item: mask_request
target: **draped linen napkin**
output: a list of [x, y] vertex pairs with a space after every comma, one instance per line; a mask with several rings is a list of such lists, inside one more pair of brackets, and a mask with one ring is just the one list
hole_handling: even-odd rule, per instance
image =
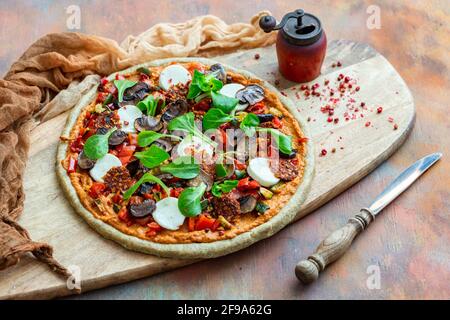
[[240, 49], [259, 47], [274, 44], [274, 34], [266, 34], [258, 26], [259, 17], [271, 13], [264, 11], [254, 16], [249, 23], [237, 23], [229, 25], [217, 17], [209, 15], [198, 17], [184, 23], [175, 24], [163, 23], [154, 26], [137, 36], [128, 36], [120, 45], [115, 41], [101, 37], [76, 33], [58, 33], [46, 35], [34, 43], [11, 67], [4, 79], [0, 79], [0, 270], [18, 263], [21, 256], [31, 252], [37, 259], [47, 264], [51, 269], [65, 277], [71, 276], [68, 270], [57, 262], [52, 255], [53, 249], [49, 244], [33, 241], [26, 230], [16, 222], [23, 210], [25, 196], [22, 185], [23, 175], [26, 164], [30, 140], [30, 132], [34, 125], [44, 122], [73, 107], [84, 93], [97, 84], [100, 77], [136, 64], [160, 58], [190, 56], [211, 56], [225, 53]]

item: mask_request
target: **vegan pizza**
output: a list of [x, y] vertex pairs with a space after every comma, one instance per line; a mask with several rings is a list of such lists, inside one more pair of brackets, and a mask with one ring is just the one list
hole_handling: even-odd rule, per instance
[[243, 248], [278, 231], [293, 219], [299, 206], [308, 192], [313, 170], [313, 157], [304, 122], [290, 101], [269, 84], [244, 71], [235, 69], [207, 59], [195, 58], [181, 58], [157, 61], [134, 67], [101, 79], [100, 84], [85, 96], [69, 117], [61, 139], [57, 157], [57, 171], [63, 188], [76, 211], [98, 232], [130, 249], [162, 256], [186, 258], [219, 256]]

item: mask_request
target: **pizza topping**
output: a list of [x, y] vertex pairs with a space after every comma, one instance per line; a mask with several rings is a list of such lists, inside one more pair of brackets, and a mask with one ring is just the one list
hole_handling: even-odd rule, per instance
[[226, 193], [219, 197], [214, 197], [212, 200], [212, 204], [214, 208], [214, 214], [218, 216], [221, 215], [226, 218], [231, 218], [241, 213], [241, 209], [240, 204], [236, 197], [233, 193]]
[[250, 195], [246, 195], [246, 196], [239, 198], [240, 210], [241, 213], [247, 213], [252, 212], [255, 208], [257, 203], [257, 199], [254, 196]]
[[159, 131], [163, 128], [163, 124], [160, 120], [160, 119], [155, 117], [149, 116], [144, 116], [137, 118], [134, 123], [134, 126], [136, 130], [140, 132], [148, 130], [149, 131]]
[[[228, 97], [235, 98], [237, 98], [236, 95], [238, 91], [243, 89], [246, 87], [241, 84], [237, 83], [231, 83], [223, 86], [219, 93]], [[242, 111], [246, 109], [248, 107], [248, 103], [244, 102], [244, 103], [239, 102], [239, 103], [236, 107], [236, 111]]]
[[216, 78], [224, 83], [226, 82], [227, 74], [222, 64], [218, 63], [217, 63], [210, 66], [210, 70], [211, 72], [215, 72], [215, 76]]
[[264, 89], [258, 85], [254, 84], [252, 84], [236, 92], [236, 98], [239, 99], [240, 104], [245, 104], [254, 105], [259, 102], [263, 100], [265, 98], [264, 93]]
[[159, 84], [162, 89], [167, 91], [170, 87], [175, 86], [178, 84], [185, 84], [191, 80], [191, 75], [187, 69], [182, 66], [178, 64], [173, 64], [163, 69], [160, 74], [159, 80]]
[[78, 157], [78, 166], [82, 169], [83, 169], [87, 170], [92, 168], [95, 164], [95, 160], [90, 159], [85, 155], [83, 151], [81, 151]]
[[94, 180], [100, 182], [104, 182], [103, 178], [105, 175], [111, 168], [115, 167], [119, 167], [123, 164], [122, 163], [119, 158], [111, 154], [108, 153], [99, 159], [97, 161], [89, 173]]
[[279, 161], [275, 161], [271, 162], [271, 166], [275, 172], [275, 176], [280, 179], [286, 181], [290, 181], [294, 179], [298, 176], [299, 172], [298, 166], [297, 165], [292, 162], [294, 161], [283, 159], [279, 159]]
[[120, 119], [121, 129], [124, 131], [128, 133], [132, 133], [136, 132], [136, 131], [134, 126], [136, 119], [140, 118], [144, 115], [140, 109], [133, 105], [126, 105], [122, 107], [117, 111]]
[[278, 183], [280, 179], [275, 176], [273, 171], [271, 170], [269, 158], [265, 158], [259, 157], [260, 158], [255, 158], [251, 160], [247, 169], [248, 174], [254, 179], [260, 183], [263, 187], [269, 187]]
[[103, 178], [104, 182], [110, 191], [114, 193], [119, 192], [117, 191], [123, 192], [129, 188], [133, 183], [129, 171], [123, 166], [118, 167], [114, 167], [109, 170]]
[[109, 137], [108, 141], [109, 145], [114, 146], [116, 146], [122, 144], [128, 136], [129, 135], [125, 132], [121, 130], [115, 130]]
[[186, 113], [187, 112], [189, 107], [187, 102], [185, 100], [179, 99], [175, 101], [168, 104], [163, 113], [161, 119], [166, 122], [169, 122], [175, 118]]
[[135, 204], [130, 204], [128, 210], [130, 215], [134, 218], [139, 219], [147, 217], [151, 215], [156, 209], [156, 202], [151, 199], [147, 199], [142, 202], [143, 203]]
[[138, 83], [124, 91], [123, 100], [124, 101], [136, 102], [136, 103], [144, 98], [147, 93], [150, 92], [150, 87], [147, 83], [143, 82], [138, 82]]
[[166, 229], [171, 230], [176, 230], [184, 223], [185, 217], [181, 212], [178, 207], [178, 199], [173, 197], [168, 197], [161, 200], [156, 203], [156, 209], [153, 213], [153, 218], [158, 224]]

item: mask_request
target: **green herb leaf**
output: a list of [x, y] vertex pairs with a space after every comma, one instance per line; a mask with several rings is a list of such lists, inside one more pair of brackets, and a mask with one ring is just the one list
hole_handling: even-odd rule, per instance
[[118, 101], [121, 102], [123, 101], [123, 95], [126, 89], [132, 87], [138, 83], [136, 81], [124, 80], [114, 80], [114, 84], [118, 90]]
[[187, 97], [189, 99], [193, 99], [202, 93], [205, 92], [217, 91], [221, 89], [223, 85], [223, 83], [215, 77], [217, 73], [210, 73], [206, 75], [202, 73], [197, 70], [194, 70], [194, 74], [190, 85], [189, 90]]
[[147, 172], [132, 186], [123, 194], [124, 199], [126, 200], [130, 198], [137, 190], [140, 186], [142, 184], [146, 182], [153, 182], [159, 184], [163, 189], [166, 193], [168, 196], [170, 193], [170, 191], [168, 187], [158, 178], [151, 174], [151, 173]]
[[113, 95], [110, 93], [105, 99], [102, 104], [102, 106], [105, 106], [113, 102]]
[[273, 139], [281, 152], [285, 154], [291, 154], [293, 149], [292, 146], [292, 137], [284, 134], [279, 131], [275, 129], [269, 128], [257, 128], [257, 131], [264, 132], [269, 132], [272, 136]]
[[236, 188], [238, 184], [238, 180], [226, 180], [221, 183], [219, 182], [215, 182], [211, 190], [211, 192], [214, 196], [219, 197], [221, 197], [223, 193], [227, 193], [231, 192], [234, 188]]
[[151, 75], [151, 71], [147, 68], [145, 67], [141, 67], [136, 70], [139, 72], [145, 74], [149, 76]]
[[147, 149], [141, 152], [137, 152], [133, 155], [139, 159], [144, 166], [151, 169], [152, 168], [156, 167], [160, 164], [166, 160], [170, 158], [170, 155], [164, 150], [154, 145], [152, 145]]
[[200, 171], [200, 167], [199, 164], [194, 163], [194, 158], [189, 156], [183, 156], [177, 158], [171, 163], [167, 165], [160, 167], [160, 170], [165, 173], [169, 173], [176, 177], [183, 179], [191, 179], [197, 177]]
[[181, 140], [181, 138], [177, 136], [168, 134], [163, 134], [153, 131], [148, 130], [144, 131], [141, 131], [138, 135], [137, 139], [138, 143], [139, 146], [144, 147], [149, 145], [155, 141], [161, 138], [170, 138], [178, 140]]
[[205, 131], [211, 129], [215, 129], [219, 127], [221, 125], [231, 121], [235, 118], [225, 113], [220, 109], [216, 108], [212, 108], [208, 110], [208, 112], [204, 115], [203, 120], [203, 130]]
[[[143, 100], [138, 103], [137, 106], [141, 111], [145, 113], [149, 116], [155, 116], [156, 112], [158, 108], [159, 101], [163, 100], [162, 99], [158, 97], [156, 99], [153, 95], [149, 95]], [[165, 104], [165, 102], [164, 101], [161, 107], [162, 108], [164, 108]]]
[[243, 130], [246, 135], [250, 137], [252, 137], [255, 133], [255, 127], [259, 126], [260, 122], [259, 118], [254, 114], [252, 113], [248, 113], [242, 121], [240, 125], [241, 130]]
[[191, 134], [194, 134], [196, 130], [194, 118], [194, 112], [190, 112], [183, 115], [177, 117], [171, 120], [168, 125], [168, 129], [172, 131], [177, 130], [179, 130], [187, 132]]
[[212, 102], [213, 106], [222, 110], [223, 112], [228, 113], [232, 112], [235, 108], [239, 101], [238, 99], [229, 97], [219, 93], [213, 92], [211, 92]]
[[89, 159], [96, 160], [101, 158], [108, 153], [109, 149], [108, 140], [110, 136], [117, 128], [112, 128], [108, 133], [103, 135], [97, 134], [93, 135], [87, 139], [84, 145], [83, 150], [84, 153]]
[[185, 216], [190, 217], [194, 217], [198, 215], [202, 212], [201, 199], [203, 195], [206, 190], [206, 184], [202, 183], [197, 187], [191, 187], [184, 189], [181, 193], [178, 198], [178, 207], [181, 213]]

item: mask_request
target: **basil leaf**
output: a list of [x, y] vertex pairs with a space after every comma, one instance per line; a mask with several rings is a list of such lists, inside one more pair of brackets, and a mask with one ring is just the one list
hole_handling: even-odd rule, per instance
[[170, 155], [164, 150], [154, 145], [152, 145], [147, 149], [141, 152], [137, 152], [133, 155], [139, 159], [144, 166], [151, 169], [157, 166], [166, 160], [170, 158]]
[[236, 188], [238, 184], [238, 180], [226, 180], [222, 182], [224, 183], [216, 182], [215, 182], [211, 190], [211, 192], [214, 196], [219, 197], [221, 197], [223, 193], [227, 193], [231, 192], [234, 188]]
[[137, 190], [140, 186], [142, 184], [146, 182], [153, 182], [159, 184], [163, 189], [166, 193], [168, 196], [170, 193], [170, 191], [168, 187], [158, 178], [151, 174], [151, 173], [147, 172], [132, 186], [123, 194], [124, 199], [126, 200], [130, 198]]
[[206, 184], [202, 183], [197, 187], [191, 187], [184, 189], [181, 193], [178, 198], [178, 207], [181, 213], [185, 216], [190, 217], [194, 217], [200, 214], [202, 210], [201, 199], [203, 195], [206, 190]]
[[196, 130], [194, 118], [194, 114], [192, 111], [181, 116], [179, 116], [171, 120], [168, 125], [168, 129], [172, 131], [177, 130], [179, 130], [187, 132], [193, 134]]
[[264, 132], [269, 132], [274, 140], [280, 151], [281, 152], [285, 154], [291, 154], [293, 149], [292, 146], [292, 137], [284, 134], [279, 131], [275, 129], [269, 128], [257, 128], [257, 131]]
[[189, 156], [183, 156], [177, 158], [171, 163], [167, 165], [160, 167], [160, 170], [165, 173], [169, 173], [176, 177], [183, 179], [191, 179], [197, 177], [200, 171], [200, 167], [199, 164], [194, 163], [194, 158]]
[[207, 92], [216, 91], [220, 90], [223, 86], [222, 82], [216, 78], [216, 72], [210, 73], [206, 75], [202, 73], [197, 70], [194, 70], [194, 74], [190, 85], [189, 90], [187, 97], [189, 99], [194, 99], [203, 92]]
[[96, 160], [101, 158], [108, 153], [109, 147], [108, 140], [110, 136], [116, 129], [115, 127], [107, 133], [103, 135], [97, 134], [93, 135], [87, 139], [84, 145], [83, 150], [84, 153], [89, 159]]
[[203, 130], [205, 131], [211, 129], [215, 129], [217, 128], [224, 123], [231, 122], [234, 118], [235, 117], [226, 114], [220, 109], [216, 108], [212, 108], [208, 110], [208, 112], [204, 115], [203, 120]]
[[[149, 95], [143, 100], [138, 103], [137, 106], [141, 111], [145, 113], [149, 116], [155, 116], [158, 106], [160, 100], [162, 100], [160, 97], [156, 98], [152, 95]], [[163, 102], [163, 104], [161, 108], [164, 108], [165, 102]]]
[[144, 147], [149, 145], [155, 141], [161, 138], [168, 137], [166, 138], [171, 138], [177, 140], [181, 140], [181, 137], [179, 137], [174, 135], [166, 134], [162, 134], [154, 131], [148, 130], [144, 131], [141, 131], [138, 135], [137, 139], [138, 143], [139, 146]]
[[118, 101], [121, 102], [123, 101], [123, 95], [126, 89], [132, 87], [138, 83], [136, 81], [124, 80], [114, 80], [114, 84], [118, 90]]
[[212, 101], [213, 107], [220, 108], [223, 112], [228, 113], [232, 112], [235, 108], [239, 101], [238, 99], [229, 97], [219, 93], [213, 92], [211, 92]]
[[254, 114], [252, 113], [248, 113], [243, 120], [240, 125], [241, 130], [243, 130], [246, 135], [250, 137], [252, 137], [255, 133], [255, 127], [259, 126], [260, 122], [259, 118]]

